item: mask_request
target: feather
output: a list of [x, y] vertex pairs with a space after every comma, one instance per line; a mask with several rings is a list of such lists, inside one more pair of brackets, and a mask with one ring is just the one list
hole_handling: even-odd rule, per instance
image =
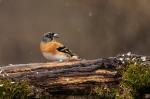
[[71, 50], [64, 46], [57, 48], [58, 51], [63, 52], [70, 55], [71, 57], [74, 56], [74, 55]]

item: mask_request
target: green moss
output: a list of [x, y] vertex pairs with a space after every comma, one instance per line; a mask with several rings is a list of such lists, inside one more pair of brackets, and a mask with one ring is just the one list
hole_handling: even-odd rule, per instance
[[[129, 65], [128, 65], [126, 70], [123, 72], [122, 79], [121, 83], [120, 84], [121, 92], [122, 94], [123, 92], [122, 97], [130, 99], [133, 99], [137, 97], [140, 97], [141, 93], [140, 95], [141, 91], [146, 91], [146, 87], [150, 87], [150, 66], [140, 64], [134, 65], [135, 64], [131, 64]], [[144, 88], [145, 90], [142, 89]]]
[[123, 80], [123, 82], [128, 82], [133, 85], [133, 87], [137, 88], [141, 88], [141, 87], [150, 85], [150, 66], [140, 65], [129, 65], [129, 67], [126, 72], [125, 71], [122, 78]]
[[100, 86], [95, 87], [92, 91], [92, 95], [93, 94], [99, 97], [99, 98], [110, 99], [114, 99], [116, 95], [117, 90], [115, 88], [111, 88], [111, 86], [107, 86], [106, 84], [103, 84]]
[[5, 79], [1, 79], [0, 82], [0, 99], [27, 99], [29, 92], [30, 94], [30, 89], [29, 85], [26, 81], [12, 82], [11, 80]]

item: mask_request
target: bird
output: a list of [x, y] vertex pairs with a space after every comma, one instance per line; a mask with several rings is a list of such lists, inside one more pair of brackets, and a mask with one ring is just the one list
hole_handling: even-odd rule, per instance
[[59, 34], [58, 33], [50, 32], [46, 32], [48, 33], [44, 33], [42, 36], [41, 42], [40, 44], [40, 48], [43, 55], [47, 60], [54, 61], [69, 61], [80, 60], [81, 58], [74, 53], [68, 48], [61, 43], [59, 43], [61, 42], [55, 39], [59, 38]]

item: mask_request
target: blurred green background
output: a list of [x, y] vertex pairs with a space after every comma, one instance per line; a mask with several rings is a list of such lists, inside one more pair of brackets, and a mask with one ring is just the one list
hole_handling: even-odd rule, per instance
[[60, 33], [61, 38], [60, 39], [65, 45], [71, 49], [80, 56], [87, 59], [92, 59], [96, 58], [103, 57], [113, 56], [120, 53], [125, 53], [129, 51], [139, 54], [150, 55], [150, 19], [150, 0], [0, 0], [0, 63], [1, 65], [21, 63], [42, 62], [47, 62], [42, 56], [40, 52], [39, 45], [42, 33], [50, 31]]

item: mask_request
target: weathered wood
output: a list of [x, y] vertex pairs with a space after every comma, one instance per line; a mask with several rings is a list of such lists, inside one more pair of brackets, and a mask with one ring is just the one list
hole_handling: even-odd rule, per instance
[[70, 62], [58, 62], [38, 63], [22, 64], [12, 65], [0, 67], [0, 76], [1, 78], [6, 77], [11, 79], [15, 81], [26, 80], [28, 81], [30, 85], [39, 88], [45, 89], [50, 93], [61, 93], [71, 94], [75, 91], [81, 94], [85, 92], [86, 93], [90, 93], [91, 89], [92, 88], [105, 84], [112, 87], [117, 87], [118, 83], [120, 79], [120, 75], [118, 75], [118, 70], [120, 70], [121, 66], [124, 66], [131, 63], [138, 63], [138, 62], [146, 64], [150, 64], [150, 57], [140, 56], [142, 55], [135, 55], [130, 53], [126, 53], [128, 54], [119, 55], [115, 57], [90, 60], [68, 61]]
[[85, 60], [66, 62], [58, 62], [40, 63], [22, 64], [6, 66], [5, 67], [1, 67], [1, 72], [0, 76], [3, 77], [8, 77], [14, 80], [25, 80], [29, 81], [30, 84], [36, 87], [48, 89], [50, 93], [57, 92], [61, 92], [68, 91], [70, 92], [76, 90], [89, 92], [91, 88], [102, 83], [106, 83], [110, 84], [117, 83], [118, 79], [116, 76], [117, 72], [116, 70], [116, 66], [118, 65], [115, 58], [109, 58], [107, 59], [101, 59], [89, 60]]

